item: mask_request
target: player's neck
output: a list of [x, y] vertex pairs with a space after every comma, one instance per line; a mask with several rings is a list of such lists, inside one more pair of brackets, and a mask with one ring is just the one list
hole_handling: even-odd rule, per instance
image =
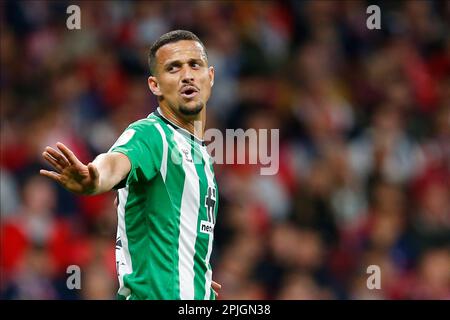
[[186, 130], [197, 138], [203, 140], [205, 124], [206, 115], [205, 108], [197, 115], [191, 118], [182, 117], [176, 114], [171, 108], [161, 104], [160, 109], [161, 115], [177, 126]]

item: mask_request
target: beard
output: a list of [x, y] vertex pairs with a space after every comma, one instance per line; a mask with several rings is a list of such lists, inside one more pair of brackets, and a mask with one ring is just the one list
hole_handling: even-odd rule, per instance
[[179, 106], [179, 110], [183, 115], [190, 116], [196, 115], [200, 113], [204, 106], [204, 104], [200, 102], [199, 102], [193, 107], [188, 107], [188, 106], [183, 104]]

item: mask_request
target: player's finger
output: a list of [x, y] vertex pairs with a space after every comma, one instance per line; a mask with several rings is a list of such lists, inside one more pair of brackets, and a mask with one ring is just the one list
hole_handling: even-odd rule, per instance
[[61, 175], [55, 172], [51, 171], [43, 170], [44, 169], [40, 170], [40, 174], [47, 177], [52, 179], [59, 183], [61, 183]]
[[63, 154], [66, 158], [70, 164], [77, 164], [81, 162], [76, 158], [76, 157], [72, 151], [62, 143], [58, 141], [57, 146], [58, 148]]
[[93, 180], [97, 180], [99, 176], [99, 174], [97, 168], [91, 163], [89, 163], [88, 166], [88, 168], [90, 176]]
[[64, 167], [69, 165], [69, 163], [65, 157], [60, 153], [54, 149], [50, 147], [46, 147], [45, 151], [51, 155], [60, 165]]
[[220, 290], [222, 286], [223, 285], [221, 285], [218, 283], [212, 280], [212, 286], [214, 290]]
[[61, 166], [49, 153], [45, 152], [43, 152], [43, 158], [48, 162], [60, 173], [62, 171], [62, 167]]
[[212, 289], [216, 297], [220, 296], [219, 295], [218, 292], [221, 288], [222, 286], [218, 283], [212, 280], [211, 287], [212, 285]]

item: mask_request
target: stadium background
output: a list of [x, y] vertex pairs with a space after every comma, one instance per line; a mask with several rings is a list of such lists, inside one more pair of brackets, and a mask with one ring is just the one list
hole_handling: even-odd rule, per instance
[[[73, 1], [7, 1], [1, 3], [1, 157], [0, 296], [4, 299], [114, 299], [117, 284], [114, 256], [116, 221], [113, 193], [92, 197], [74, 196], [37, 173], [46, 166], [40, 156], [44, 147], [62, 140], [85, 162], [107, 149], [128, 124], [151, 113], [157, 104], [147, 87], [147, 56], [150, 43], [166, 31], [180, 28], [194, 31], [205, 42], [211, 63], [216, 69], [216, 79], [208, 109], [208, 128], [280, 128], [280, 170], [276, 176], [261, 176], [257, 165], [215, 165], [221, 196], [213, 257], [214, 279], [223, 284], [220, 299], [450, 299], [450, 174], [450, 6], [448, 1], [414, 1], [384, 2], [342, 1], [272, 2], [232, 1], [128, 2], [80, 1], [82, 30], [66, 29], [66, 9]], [[381, 7], [382, 30], [366, 29], [366, 7], [375, 3]], [[70, 265], [81, 266], [82, 290], [68, 290], [66, 268]], [[378, 265], [381, 269], [381, 290], [367, 290], [367, 266]]]

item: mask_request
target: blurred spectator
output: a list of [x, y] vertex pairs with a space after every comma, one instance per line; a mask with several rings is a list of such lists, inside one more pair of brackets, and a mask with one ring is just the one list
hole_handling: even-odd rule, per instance
[[19, 197], [16, 182], [15, 180], [7, 170], [2, 169], [0, 172], [0, 212], [5, 216], [12, 214], [18, 210], [19, 201]]

